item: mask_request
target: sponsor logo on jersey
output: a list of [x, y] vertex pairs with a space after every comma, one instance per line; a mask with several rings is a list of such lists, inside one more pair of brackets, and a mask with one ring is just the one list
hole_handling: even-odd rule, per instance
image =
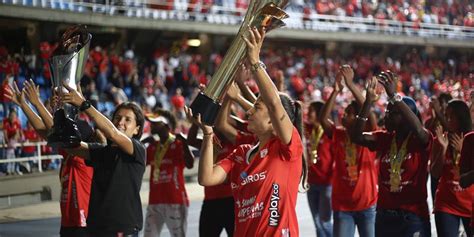
[[[266, 177], [267, 170], [259, 173], [251, 175], [248, 175], [244, 178], [243, 179], [241, 183], [242, 186], [258, 181], [264, 180]], [[242, 177], [242, 172], [241, 174], [241, 179]]]
[[231, 183], [231, 188], [234, 189], [238, 188], [238, 185], [232, 182]]
[[269, 218], [269, 226], [276, 227], [274, 226], [278, 226], [280, 218], [279, 207], [280, 196], [279, 195], [279, 186], [277, 183], [273, 183], [272, 188], [272, 193], [269, 207], [268, 209], [270, 213]]

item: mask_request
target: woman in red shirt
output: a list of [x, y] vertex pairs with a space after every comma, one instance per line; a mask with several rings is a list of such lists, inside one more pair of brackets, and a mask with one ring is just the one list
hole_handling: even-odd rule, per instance
[[333, 157], [331, 153], [332, 140], [325, 134], [318, 116], [321, 112], [324, 103], [320, 101], [314, 101], [309, 104], [308, 111], [308, 120], [305, 124], [305, 130], [308, 168], [308, 179], [309, 189], [307, 192], [307, 197], [314, 224], [316, 228], [316, 234], [321, 237], [332, 236], [333, 232], [332, 213], [332, 206], [331, 202], [332, 188], [331, 181], [333, 170]]
[[[372, 78], [367, 89], [367, 97], [353, 130], [351, 136], [353, 142], [377, 152], [377, 156], [380, 160], [379, 171], [379, 196], [377, 204], [377, 209], [375, 229], [376, 236], [431, 236], [427, 198], [427, 190], [428, 164], [432, 141], [432, 136], [422, 125], [419, 113], [414, 100], [409, 97], [402, 97], [396, 93], [397, 81], [397, 76], [389, 71], [384, 71], [376, 78]], [[372, 104], [378, 99], [375, 90], [378, 80], [384, 87], [389, 99], [389, 103], [385, 112], [385, 130], [368, 133], [364, 133], [364, 126]]]
[[[375, 237], [375, 208], [377, 200], [377, 167], [375, 161], [375, 153], [370, 151], [368, 148], [356, 145], [352, 141], [349, 136], [361, 107], [364, 101], [364, 97], [358, 88], [353, 84], [354, 73], [350, 66], [344, 65], [340, 69], [336, 76], [336, 80], [332, 94], [324, 107], [320, 119], [326, 135], [332, 139], [332, 153], [335, 162], [332, 181], [333, 192], [332, 193], [332, 201], [334, 213], [334, 236], [354, 236], [356, 225], [360, 236], [371, 237]], [[345, 83], [356, 99], [345, 108], [345, 112], [342, 118], [342, 127], [336, 127], [333, 122], [329, 119], [329, 115], [333, 108], [337, 95], [343, 90], [342, 79], [344, 79]], [[376, 130], [376, 119], [372, 112], [369, 118], [369, 122], [368, 130]]]
[[474, 186], [464, 189], [459, 185], [460, 173], [460, 163], [462, 143], [462, 136], [472, 130], [472, 124], [469, 109], [466, 103], [460, 100], [451, 100], [448, 104], [446, 111], [447, 130], [447, 134], [443, 134], [443, 129], [439, 125], [436, 129], [437, 142], [434, 143], [431, 155], [431, 172], [434, 177], [440, 178], [435, 198], [434, 207], [436, 226], [438, 236], [458, 236], [460, 224], [461, 220], [466, 231], [467, 236], [471, 236], [471, 231], [469, 225], [472, 208], [472, 198], [474, 194]]
[[[305, 160], [303, 156], [303, 147], [300, 135], [302, 131], [301, 105], [295, 102], [286, 95], [278, 93], [276, 88], [259, 59], [259, 55], [265, 32], [261, 29], [252, 28], [244, 39], [247, 45], [247, 55], [255, 78], [261, 94], [254, 107], [247, 112], [249, 120], [248, 129], [257, 136], [259, 142], [254, 146], [249, 144], [240, 146], [226, 158], [215, 165], [213, 161], [212, 127], [201, 124], [200, 115], [197, 115], [196, 121], [204, 132], [198, 176], [199, 184], [206, 186], [221, 184], [226, 180], [230, 180], [235, 203], [235, 229], [234, 236], [298, 236], [299, 232], [295, 209], [299, 184], [302, 177], [305, 184], [306, 169]], [[187, 113], [192, 117], [192, 112], [187, 108]]]

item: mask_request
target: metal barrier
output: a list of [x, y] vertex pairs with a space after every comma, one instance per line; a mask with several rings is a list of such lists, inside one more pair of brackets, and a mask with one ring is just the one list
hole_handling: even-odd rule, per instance
[[[214, 24], [221, 24], [234, 25], [240, 23], [242, 17], [245, 13], [246, 9], [225, 4], [227, 6], [208, 5], [204, 5], [200, 2], [192, 5], [186, 1], [176, 1], [169, 3], [164, 0], [103, 0], [102, 3], [93, 3], [81, 1], [65, 0], [0, 0], [4, 4], [12, 4], [54, 9], [77, 12], [102, 14], [107, 15], [121, 15], [131, 17], [167, 20], [196, 21], [206, 22]], [[401, 35], [420, 37], [424, 37], [456, 39], [474, 39], [474, 27], [470, 27], [450, 25], [425, 23], [406, 22], [355, 17], [324, 15], [314, 13], [308, 14], [304, 14], [298, 10], [290, 7], [287, 11], [291, 17], [285, 20], [288, 28], [296, 29], [320, 31], [342, 31], [368, 33], [375, 33]]]
[[[63, 159], [63, 156], [55, 154], [56, 155], [46, 155], [42, 156], [41, 153], [41, 146], [47, 145], [47, 141], [42, 141], [40, 142], [31, 142], [19, 143], [15, 145], [15, 147], [34, 146], [36, 146], [37, 150], [37, 155], [32, 157], [25, 157], [9, 159], [0, 159], [0, 164], [5, 163], [12, 163], [30, 161], [37, 161], [38, 165], [38, 171], [42, 173], [42, 160], [44, 160]], [[5, 148], [8, 146], [5, 144], [0, 144], [0, 148]]]

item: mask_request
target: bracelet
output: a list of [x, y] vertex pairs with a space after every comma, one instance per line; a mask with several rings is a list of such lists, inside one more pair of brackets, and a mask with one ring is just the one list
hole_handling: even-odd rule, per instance
[[215, 133], [212, 132], [208, 134], [204, 133], [203, 132], [203, 136], [211, 136]]
[[266, 69], [266, 65], [262, 62], [260, 61], [256, 63], [251, 66], [251, 71], [252, 73], [256, 73], [260, 68], [265, 69]]
[[365, 118], [358, 115], [356, 115], [356, 119], [358, 119], [364, 121], [364, 122], [368, 121], [368, 118]]

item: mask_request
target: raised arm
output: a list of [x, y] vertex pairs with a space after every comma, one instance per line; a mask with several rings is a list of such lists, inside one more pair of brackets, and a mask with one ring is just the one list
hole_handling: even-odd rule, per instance
[[438, 178], [441, 176], [442, 170], [444, 164], [444, 160], [448, 146], [449, 142], [447, 137], [447, 133], [443, 133], [443, 129], [442, 126], [437, 126], [435, 131], [436, 133], [437, 142], [433, 143], [431, 154], [430, 152], [431, 158], [430, 156], [431, 163], [430, 170], [433, 177]]
[[[133, 155], [134, 150], [133, 145], [131, 138], [121, 131], [117, 129], [113, 123], [104, 115], [98, 111], [92, 106], [84, 111], [96, 124], [97, 128], [100, 129], [107, 139], [111, 140], [113, 143], [117, 144], [120, 149], [129, 155]], [[69, 91], [63, 95], [63, 100], [65, 103], [69, 103], [77, 107], [81, 106], [85, 100], [83, 96], [76, 90], [72, 88], [67, 85], [62, 85]], [[130, 118], [116, 118], [122, 120], [126, 120]]]
[[259, 54], [261, 49], [265, 34], [265, 30], [263, 28], [259, 29], [255, 28], [250, 29], [247, 37], [242, 36], [247, 45], [247, 53], [248, 59], [252, 66], [252, 70], [260, 92], [260, 96], [268, 111], [272, 111], [269, 115], [274, 129], [277, 135], [284, 144], [289, 144], [292, 136], [293, 125], [281, 102], [278, 91], [262, 65]]
[[240, 69], [235, 80], [242, 94], [243, 98], [252, 104], [256, 102], [257, 99], [255, 95], [245, 83], [250, 77], [249, 69], [247, 68], [246, 68], [245, 64], [242, 64]]
[[322, 126], [326, 135], [331, 138], [332, 138], [332, 128], [334, 124], [329, 118], [330, 114], [334, 107], [335, 102], [337, 95], [338, 94], [342, 91], [343, 87], [341, 81], [342, 83], [342, 75], [340, 71], [339, 71], [336, 76], [333, 90], [327, 102], [326, 102], [321, 110], [320, 118], [319, 119]]
[[46, 138], [47, 134], [47, 130], [42, 120], [32, 109], [28, 104], [25, 99], [25, 94], [24, 90], [20, 92], [16, 83], [14, 83], [13, 87], [9, 86], [6, 91], [5, 94], [6, 98], [10, 99], [13, 103], [17, 104], [22, 109], [26, 116], [28, 120], [36, 131], [42, 138]]
[[[365, 99], [358, 87], [355, 85], [353, 81], [354, 77], [354, 72], [352, 68], [348, 65], [343, 65], [341, 68], [341, 72], [343, 76], [346, 85], [349, 89], [354, 97], [357, 103], [360, 107], [362, 107], [365, 100]], [[372, 112], [370, 112], [368, 117], [369, 127], [368, 129], [371, 131], [375, 130], [377, 127], [377, 123], [375, 114]]]
[[[224, 101], [218, 115], [216, 119], [215, 127], [221, 134], [225, 136], [226, 140], [230, 141], [231, 143], [235, 143], [235, 139], [237, 136], [237, 129], [233, 126], [230, 123], [230, 115], [232, 100], [231, 100], [228, 95], [224, 100]], [[229, 91], [232, 89], [229, 89], [228, 93], [229, 95]]]
[[[53, 117], [49, 111], [47, 109], [40, 99], [39, 94], [39, 90], [38, 86], [36, 86], [32, 80], [30, 80], [25, 82], [25, 87], [24, 89], [26, 96], [31, 103], [37, 110], [39, 115], [43, 121], [45, 126], [47, 130], [50, 130], [53, 126]], [[55, 101], [51, 103], [58, 103], [57, 99], [58, 100], [54, 90], [53, 88], [53, 95], [52, 100]]]
[[434, 116], [434, 120], [432, 121], [438, 120], [441, 124], [444, 130], [446, 130], [448, 127], [447, 122], [441, 108], [440, 102], [438, 98], [432, 98], [432, 99], [430, 102], [432, 113]]
[[378, 96], [375, 91], [377, 84], [377, 78], [373, 77], [368, 83], [366, 91], [366, 98], [361, 110], [358, 115], [351, 133], [350, 134], [352, 142], [362, 146], [368, 147], [369, 149], [374, 150], [376, 145], [376, 140], [375, 136], [370, 133], [364, 133], [364, 129], [365, 125], [368, 120], [369, 113], [373, 104], [377, 99]]
[[188, 117], [193, 118], [193, 122], [201, 128], [204, 134], [201, 148], [200, 155], [198, 173], [198, 181], [200, 185], [205, 186], [210, 186], [217, 185], [222, 183], [226, 180], [227, 176], [226, 172], [220, 166], [214, 165], [213, 144], [213, 137], [214, 135], [212, 127], [202, 124], [199, 113], [194, 119], [191, 108], [185, 107], [185, 111]]
[[411, 128], [410, 130], [414, 132], [414, 135], [416, 135], [423, 145], [427, 145], [429, 142], [430, 136], [428, 132], [424, 128], [421, 122], [418, 118], [406, 104], [402, 101], [393, 100], [396, 94], [397, 77], [393, 72], [388, 71], [386, 72], [381, 72], [382, 76], [378, 78], [379, 83], [381, 83], [384, 87], [388, 97], [392, 100], [394, 105], [400, 109], [402, 115], [408, 123], [407, 125]]

